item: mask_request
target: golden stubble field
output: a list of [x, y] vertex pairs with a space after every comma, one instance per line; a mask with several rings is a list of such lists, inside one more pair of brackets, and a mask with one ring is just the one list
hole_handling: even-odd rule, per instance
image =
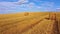
[[57, 22], [54, 20], [50, 20], [49, 17], [49, 12], [22, 12], [22, 13], [8, 14], [0, 14], [0, 34], [60, 34], [59, 31], [60, 33], [60, 26], [59, 28], [60, 24], [60, 13], [58, 11], [56, 14], [57, 18], [56, 18], [58, 22]]

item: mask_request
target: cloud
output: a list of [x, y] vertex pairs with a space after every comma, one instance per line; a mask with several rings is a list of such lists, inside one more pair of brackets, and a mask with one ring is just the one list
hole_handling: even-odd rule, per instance
[[32, 0], [35, 2], [44, 2], [41, 0]]
[[[42, 10], [42, 11], [52, 11], [54, 7], [54, 2], [44, 2], [44, 3], [42, 3], [43, 1], [39, 3], [40, 5], [37, 5], [36, 3], [33, 2], [29, 2], [29, 0], [19, 0], [18, 2], [0, 2], [0, 13], [7, 12], [8, 13], [8, 12], [19, 12], [19, 11], [41, 11]], [[35, 0], [36, 2], [37, 0]], [[39, 0], [39, 1], [41, 1]], [[29, 3], [28, 2], [29, 2]], [[40, 4], [41, 3], [41, 4]]]
[[54, 4], [56, 3], [52, 2], [45, 2], [41, 4], [41, 8], [42, 7], [44, 11], [53, 11], [54, 9]]
[[45, 6], [52, 7], [54, 6], [54, 2], [45, 2], [41, 4], [41, 6]]
[[55, 9], [57, 10], [55, 11], [60, 11], [60, 7], [59, 7]]
[[3, 8], [13, 8], [17, 6], [12, 2], [0, 2], [0, 9]]
[[30, 8], [31, 8], [35, 6], [35, 3], [32, 2], [26, 5]]
[[19, 0], [17, 3], [18, 5], [25, 4], [29, 2], [28, 0]]
[[60, 8], [56, 8], [56, 9], [60, 9]]
[[5, 12], [9, 13], [7, 12], [13, 12], [24, 11], [31, 11], [35, 9], [36, 10], [38, 6], [35, 5], [35, 3], [31, 2], [28, 4], [23, 4], [19, 5], [15, 4], [17, 2], [0, 2], [0, 13], [3, 12], [1, 13]]
[[17, 2], [22, 2], [25, 3], [29, 1], [27, 0], [20, 0]]
[[11, 12], [12, 9], [12, 13], [15, 9], [16, 10], [17, 5], [16, 5], [12, 2], [0, 2], [0, 13], [4, 13]]

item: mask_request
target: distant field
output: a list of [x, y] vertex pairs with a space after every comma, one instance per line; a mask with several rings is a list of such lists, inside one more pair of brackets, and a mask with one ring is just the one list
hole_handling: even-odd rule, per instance
[[[0, 34], [58, 34], [57, 28], [55, 28], [56, 26], [55, 27], [56, 23], [53, 21], [45, 18], [49, 18], [49, 13], [48, 12], [24, 12], [24, 13], [15, 13], [15, 14], [0, 14]], [[56, 13], [57, 14], [57, 19], [59, 24], [58, 25], [60, 26], [60, 14], [59, 13]], [[59, 27], [60, 30], [60, 27]], [[55, 29], [54, 28], [55, 28]], [[55, 32], [56, 31], [56, 32]]]

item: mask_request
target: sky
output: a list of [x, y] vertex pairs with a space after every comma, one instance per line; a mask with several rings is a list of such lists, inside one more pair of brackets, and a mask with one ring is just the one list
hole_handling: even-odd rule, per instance
[[0, 13], [8, 13], [21, 12], [40, 12], [53, 11], [60, 11], [60, 0], [0, 0]]

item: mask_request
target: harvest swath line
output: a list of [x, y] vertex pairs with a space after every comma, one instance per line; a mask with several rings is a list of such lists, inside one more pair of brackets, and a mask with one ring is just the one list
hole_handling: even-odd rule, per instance
[[[12, 18], [15, 19], [15, 21], [13, 23], [3, 24], [3, 25], [0, 25], [0, 27], [6, 26], [5, 25], [13, 24], [17, 22], [21, 22], [21, 21], [28, 20], [28, 19], [37, 18], [32, 16], [22, 17], [22, 18], [21, 17], [17, 19], [17, 18]], [[18, 21], [18, 19], [22, 19]], [[10, 20], [7, 20], [7, 21], [10, 21]], [[27, 18], [30, 17], [30, 18]], [[15, 21], [17, 21], [15, 22]], [[12, 20], [12, 19], [11, 19]], [[5, 20], [4, 20], [5, 21]], [[1, 23], [0, 23], [1, 24]]]
[[[25, 18], [25, 19], [22, 20], [20, 21], [16, 21], [17, 22], [9, 23], [9, 24], [7, 24], [0, 26], [0, 27], [4, 27], [9, 25], [14, 25], [13, 27], [15, 26], [15, 24], [17, 25], [17, 23], [21, 22], [26, 20], [29, 20]], [[9, 28], [12, 28], [12, 27], [9, 27], [9, 28], [4, 28], [4, 30], [0, 31], [2, 32], [9, 29]], [[32, 19], [32, 18], [29, 18], [29, 19]], [[33, 17], [34, 18], [34, 17]], [[1, 30], [1, 29], [0, 30]]]
[[21, 20], [11, 23], [0, 26], [1, 27], [7, 26], [12, 24], [12, 25], [17, 23], [18, 22], [22, 22], [22, 21], [34, 18], [35, 18], [37, 17], [34, 17], [30, 18], [26, 19], [26, 18], [20, 21]]
[[[12, 27], [7, 28], [7, 29], [1, 31], [2, 32], [9, 29], [9, 28], [12, 28]], [[16, 22], [11, 25], [16, 24], [16, 25], [14, 25], [13, 27], [17, 25]], [[35, 18], [38, 18], [38, 17], [35, 17]], [[29, 19], [32, 19], [32, 18], [29, 18]], [[17, 21], [17, 22], [20, 22], [20, 21]], [[26, 20], [28, 20], [27, 18]], [[34, 18], [34, 17], [33, 17]], [[24, 20], [23, 21], [24, 21]]]
[[26, 27], [26, 29], [24, 29], [20, 32], [19, 33], [21, 34], [26, 31], [30, 29], [41, 22], [42, 21], [44, 20], [42, 19], [36, 22], [36, 23], [31, 25], [31, 26]]
[[[31, 26], [29, 26], [24, 29], [22, 31], [26, 29], [28, 29], [34, 25], [35, 26], [34, 24], [36, 24], [38, 21], [36, 21], [37, 22], [31, 25]], [[29, 27], [29, 28], [28, 27]]]
[[[27, 16], [27, 17], [23, 17], [23, 18], [20, 17], [19, 19], [21, 18], [22, 20], [21, 21], [28, 20], [28, 19], [37, 18], [33, 16]], [[9, 24], [12, 24], [15, 23], [14, 21], [13, 23], [3, 24], [3, 25], [0, 25], [0, 27], [6, 26], [5, 25], [9, 25]], [[20, 20], [18, 21], [18, 19], [17, 18], [12, 18], [16, 20], [16, 22], [20, 22]], [[7, 20], [7, 21], [10, 21], [10, 20]], [[40, 17], [39, 15], [38, 17]], [[23, 18], [25, 18], [23, 19]], [[11, 19], [11, 20], [13, 20]], [[1, 24], [1, 23], [0, 24]]]
[[[5, 26], [6, 25], [15, 24], [13, 23], [19, 22], [21, 22], [25, 20], [36, 18], [37, 17], [30, 16], [32, 17], [28, 16], [31, 18], [25, 17], [23, 17], [24, 19], [17, 21], [16, 19], [16, 22], [15, 21], [12, 23], [4, 24], [0, 26], [1, 27]], [[40, 17], [39, 15], [38, 17]], [[9, 19], [8, 21], [10, 21]], [[20, 19], [20, 18], [19, 17], [19, 19]]]
[[[52, 25], [50, 21], [49, 23], [49, 19], [47, 22], [47, 20], [43, 20], [43, 21], [40, 22], [42, 23], [37, 24], [33, 27], [27, 31], [26, 31], [21, 34], [46, 34], [48, 28], [49, 29], [50, 28], [51, 29], [50, 25]], [[46, 25], [45, 23], [46, 21]], [[49, 34], [48, 32], [47, 34]], [[53, 23], [53, 22], [52, 21], [52, 23]]]

